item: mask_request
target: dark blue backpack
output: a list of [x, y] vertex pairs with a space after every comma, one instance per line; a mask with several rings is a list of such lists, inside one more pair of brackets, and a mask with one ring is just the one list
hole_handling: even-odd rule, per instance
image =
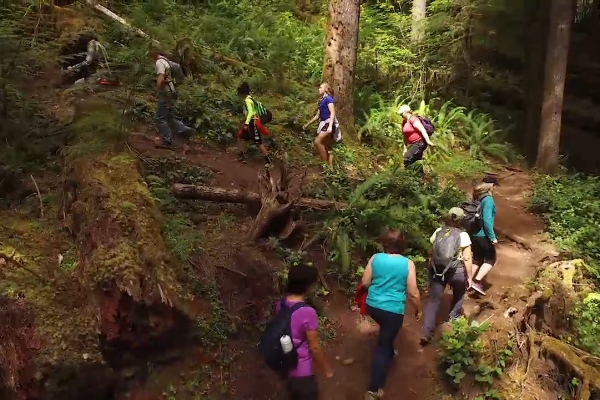
[[293, 346], [292, 351], [286, 354], [283, 351], [280, 340], [282, 336], [287, 335], [292, 339], [291, 326], [291, 318], [293, 313], [297, 310], [308, 305], [302, 302], [297, 303], [290, 307], [285, 304], [285, 298], [282, 298], [279, 312], [273, 318], [267, 325], [259, 344], [258, 349], [266, 364], [273, 370], [283, 379], [287, 378], [290, 371], [297, 367], [298, 361], [298, 357], [297, 348], [301, 345]]
[[429, 118], [420, 116], [418, 117], [429, 137], [432, 137], [434, 134], [435, 128], [433, 124]]

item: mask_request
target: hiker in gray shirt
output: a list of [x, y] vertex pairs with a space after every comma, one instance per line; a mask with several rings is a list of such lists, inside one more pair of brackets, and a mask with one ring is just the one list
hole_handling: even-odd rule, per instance
[[107, 63], [106, 51], [103, 45], [99, 43], [97, 34], [92, 31], [84, 34], [87, 41], [87, 48], [84, 54], [80, 53], [75, 55], [81, 57], [85, 54], [85, 59], [77, 64], [67, 67], [66, 71], [67, 81], [73, 83], [81, 79], [86, 79], [96, 72], [101, 63], [100, 59]]

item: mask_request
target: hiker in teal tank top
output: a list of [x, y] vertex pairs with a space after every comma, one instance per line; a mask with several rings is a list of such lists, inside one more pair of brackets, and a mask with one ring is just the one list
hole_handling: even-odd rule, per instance
[[402, 326], [405, 310], [407, 295], [413, 304], [416, 317], [419, 321], [422, 315], [420, 297], [416, 280], [415, 266], [412, 261], [400, 254], [406, 250], [406, 242], [403, 235], [397, 231], [388, 231], [381, 237], [384, 253], [378, 253], [371, 257], [362, 278], [362, 285], [368, 288], [366, 303], [368, 313], [379, 326], [378, 340], [372, 364], [371, 379], [366, 396], [366, 400], [378, 398], [382, 396], [389, 364], [395, 356], [394, 342]]
[[392, 255], [385, 253], [378, 253], [373, 256], [371, 263], [373, 271], [373, 278], [368, 293], [366, 302], [368, 306], [376, 308], [393, 313], [404, 315], [406, 298], [406, 292], [409, 264], [409, 259], [402, 256]]

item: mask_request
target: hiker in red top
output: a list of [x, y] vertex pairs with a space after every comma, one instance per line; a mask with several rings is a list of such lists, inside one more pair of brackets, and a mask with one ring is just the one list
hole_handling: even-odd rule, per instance
[[[434, 146], [425, 127], [419, 118], [413, 115], [410, 106], [406, 105], [401, 105], [397, 112], [403, 118], [402, 127], [402, 131], [407, 149], [404, 155], [404, 164], [405, 168], [413, 164], [418, 161], [422, 160], [424, 153], [428, 146]], [[419, 165], [418, 170], [422, 176], [424, 175], [423, 166]]]

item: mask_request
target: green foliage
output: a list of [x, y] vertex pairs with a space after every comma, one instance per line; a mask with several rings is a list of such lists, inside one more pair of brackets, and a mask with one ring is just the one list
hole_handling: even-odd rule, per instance
[[574, 332], [576, 336], [575, 344], [580, 348], [596, 356], [600, 357], [600, 315], [598, 312], [600, 305], [600, 296], [596, 293], [596, 297], [592, 296], [576, 303], [572, 312], [573, 320]]
[[589, 267], [588, 271], [596, 280], [600, 280], [600, 232], [597, 226], [597, 222], [600, 218], [600, 180], [596, 177], [589, 177], [581, 175], [552, 177], [548, 176], [538, 176], [530, 200], [530, 209], [542, 215], [545, 221], [547, 230], [560, 248], [570, 252], [577, 258], [583, 258]]
[[410, 253], [417, 256], [429, 247], [428, 237], [437, 227], [438, 221], [445, 211], [463, 200], [465, 195], [457, 188], [451, 185], [442, 188], [435, 182], [423, 184], [413, 173], [393, 165], [390, 169], [372, 176], [354, 188], [347, 198], [348, 207], [335, 212], [327, 222], [326, 227], [332, 251], [330, 257], [339, 267], [342, 274], [351, 273], [352, 251], [360, 251], [366, 254], [381, 250], [376, 240], [385, 228], [400, 230], [405, 234], [411, 248]]
[[443, 333], [440, 342], [440, 346], [442, 350], [442, 362], [447, 365], [446, 374], [452, 379], [454, 383], [458, 384], [464, 379], [467, 374], [477, 371], [477, 361], [483, 348], [483, 343], [480, 336], [489, 329], [489, 323], [480, 324], [474, 321], [470, 324], [464, 317], [462, 317], [451, 322], [451, 329]]
[[442, 361], [446, 367], [446, 373], [455, 384], [459, 384], [468, 375], [472, 375], [476, 383], [483, 389], [483, 393], [475, 398], [479, 400], [501, 399], [500, 395], [493, 387], [495, 379], [500, 377], [508, 365], [513, 354], [512, 347], [514, 343], [511, 339], [506, 346], [494, 349], [492, 362], [483, 361], [484, 351], [484, 343], [481, 336], [489, 330], [490, 324], [486, 322], [480, 324], [476, 321], [470, 323], [462, 317], [450, 322], [450, 329], [444, 332], [440, 341], [440, 345], [442, 353]]

